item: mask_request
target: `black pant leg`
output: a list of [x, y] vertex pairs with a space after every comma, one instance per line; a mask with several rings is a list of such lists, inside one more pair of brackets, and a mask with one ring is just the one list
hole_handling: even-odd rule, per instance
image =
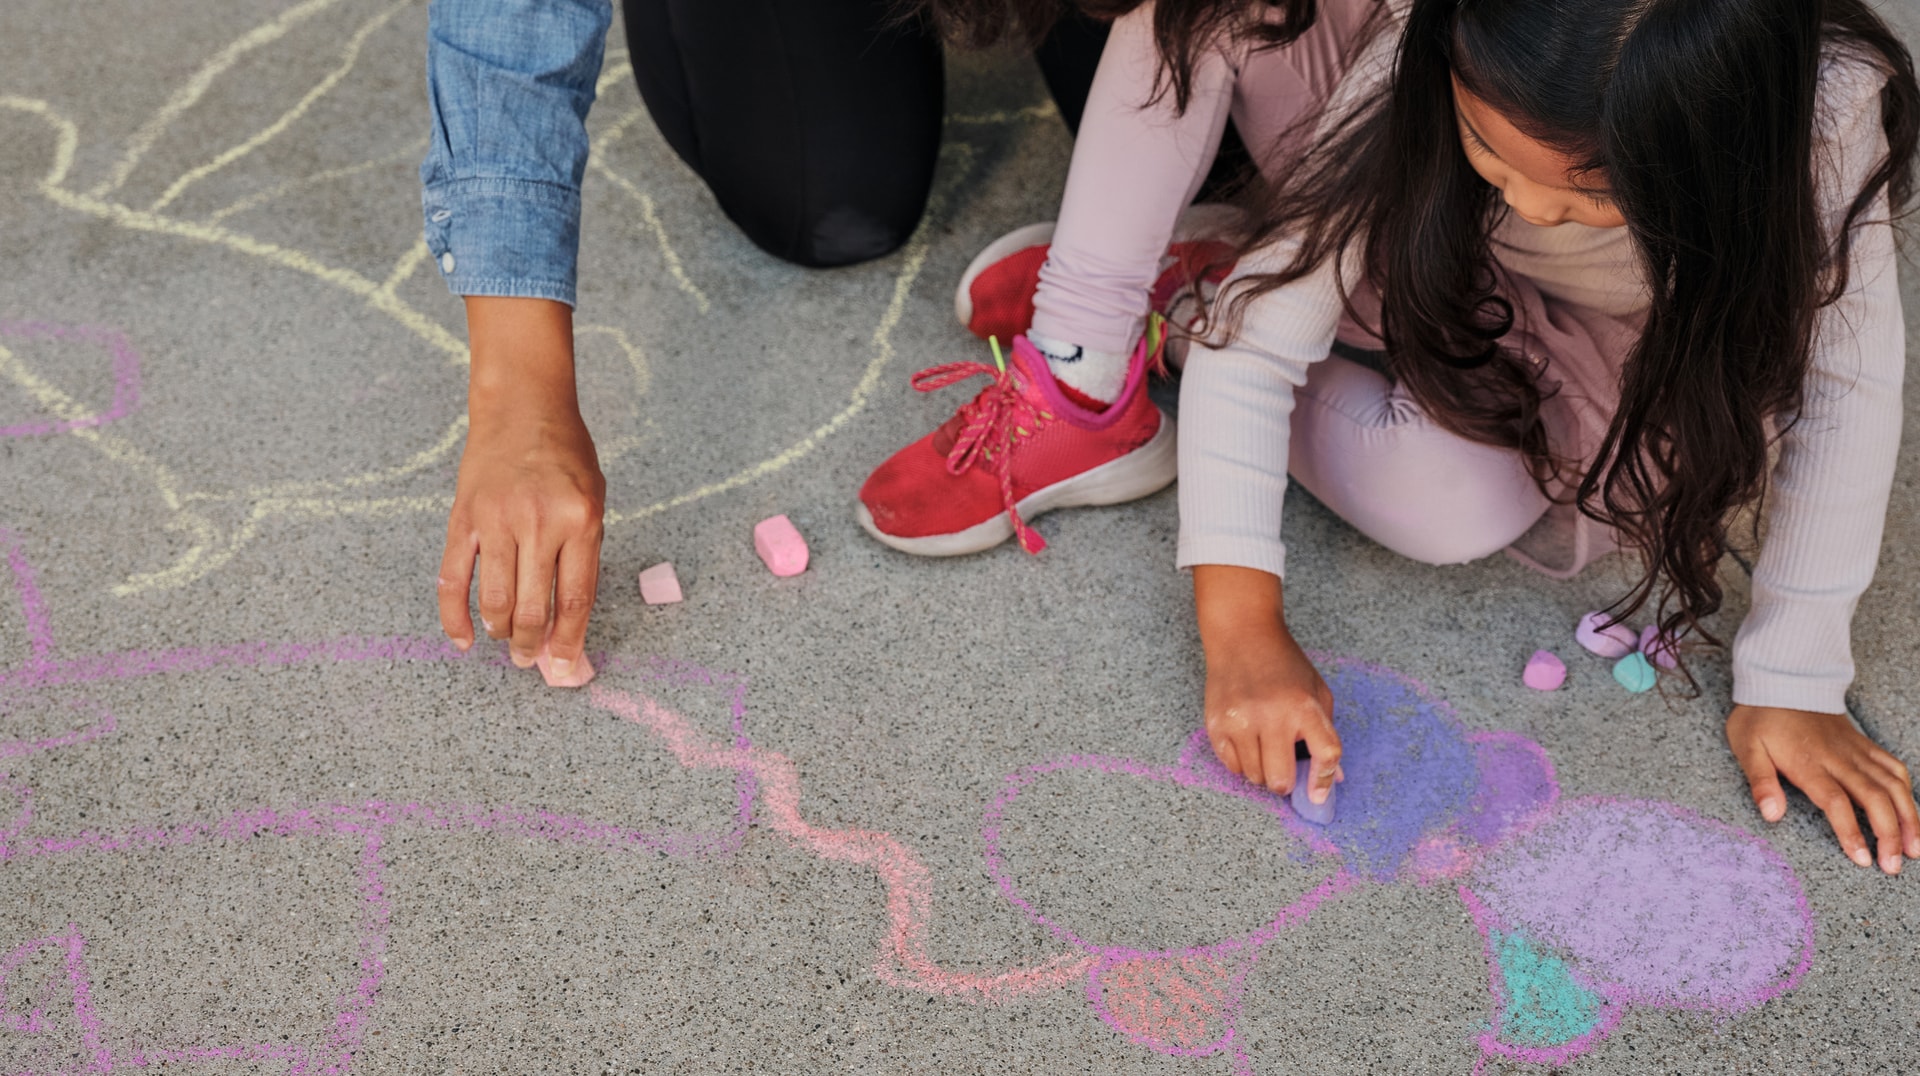
[[1110, 30], [1110, 23], [1090, 18], [1074, 9], [1060, 19], [1035, 50], [1035, 56], [1047, 88], [1071, 133], [1077, 133], [1102, 52]]
[[930, 30], [913, 22], [896, 22], [894, 0], [624, 0], [626, 31], [640, 93], [667, 142], [710, 187], [721, 207], [753, 242], [777, 257], [809, 266], [839, 266], [879, 257], [901, 246], [916, 228], [930, 192], [945, 110], [942, 44]]

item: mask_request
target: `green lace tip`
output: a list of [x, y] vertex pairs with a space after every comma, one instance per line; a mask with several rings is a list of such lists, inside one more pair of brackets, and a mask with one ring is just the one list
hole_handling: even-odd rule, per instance
[[997, 369], [1004, 374], [1007, 369], [1003, 353], [997, 339], [997, 335], [989, 336], [989, 343]]

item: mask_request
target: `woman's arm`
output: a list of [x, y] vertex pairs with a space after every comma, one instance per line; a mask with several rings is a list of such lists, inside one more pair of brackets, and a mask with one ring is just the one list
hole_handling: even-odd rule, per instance
[[428, 82], [433, 138], [421, 169], [426, 243], [451, 290], [466, 297], [471, 358], [468, 429], [437, 587], [442, 629], [463, 649], [475, 640], [468, 597], [478, 561], [481, 623], [493, 638], [509, 638], [514, 663], [530, 666], [544, 644], [550, 647], [556, 680], [567, 680], [580, 658], [597, 583], [605, 484], [575, 395], [571, 309], [575, 296], [581, 182], [589, 151], [584, 122], [593, 100], [612, 12], [608, 0], [435, 0], [429, 14]]

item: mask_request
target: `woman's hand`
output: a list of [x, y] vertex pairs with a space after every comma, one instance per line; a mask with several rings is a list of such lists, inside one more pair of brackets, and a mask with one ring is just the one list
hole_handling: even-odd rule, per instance
[[1766, 821], [1779, 822], [1788, 807], [1780, 779], [1790, 781], [1825, 813], [1844, 852], [1862, 868], [1874, 863], [1856, 817], [1856, 809], [1864, 810], [1878, 845], [1880, 869], [1891, 875], [1901, 870], [1903, 849], [1907, 858], [1920, 860], [1920, 810], [1916, 806], [1910, 772], [1902, 762], [1857, 731], [1846, 715], [1741, 705], [1734, 708], [1725, 725], [1729, 743], [1748, 779], [1754, 800]]
[[459, 471], [438, 586], [442, 630], [463, 650], [474, 642], [468, 595], [478, 558], [479, 610], [489, 637], [510, 639], [510, 657], [519, 668], [532, 665], [543, 643], [549, 644], [555, 678], [568, 677], [582, 652], [588, 620], [597, 590], [605, 485], [592, 441], [580, 414], [574, 385], [571, 310], [563, 304], [544, 300], [470, 297], [467, 302], [472, 354], [468, 436]]
[[1329, 688], [1290, 634], [1283, 619], [1281, 582], [1276, 576], [1252, 569], [1202, 564], [1193, 569], [1197, 613], [1206, 660], [1205, 727], [1216, 755], [1229, 770], [1278, 794], [1290, 794], [1294, 787], [1296, 742], [1305, 741], [1312, 759], [1308, 796], [1313, 803], [1324, 803], [1334, 782], [1344, 776], [1340, 768], [1341, 744], [1331, 721], [1333, 702]]

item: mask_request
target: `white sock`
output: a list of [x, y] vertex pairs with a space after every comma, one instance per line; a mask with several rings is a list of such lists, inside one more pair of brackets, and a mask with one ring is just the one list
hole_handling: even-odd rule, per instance
[[1047, 360], [1050, 370], [1057, 381], [1073, 388], [1084, 395], [1104, 403], [1114, 403], [1125, 387], [1129, 371], [1130, 355], [1096, 350], [1055, 340], [1030, 330], [1028, 340]]

